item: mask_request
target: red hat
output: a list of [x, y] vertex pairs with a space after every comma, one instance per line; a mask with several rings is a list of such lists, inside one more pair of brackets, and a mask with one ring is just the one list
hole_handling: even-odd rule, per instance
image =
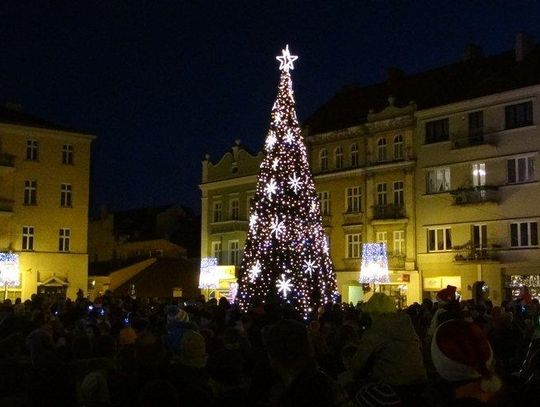
[[495, 392], [501, 388], [501, 381], [494, 373], [494, 363], [493, 352], [486, 335], [477, 325], [461, 320], [451, 320], [440, 325], [432, 338], [431, 351], [434, 366], [441, 377], [451, 382], [481, 380], [481, 389], [487, 392]]
[[457, 287], [449, 285], [444, 289], [440, 290], [437, 294], [437, 300], [440, 302], [449, 302], [455, 300], [456, 300], [456, 293]]

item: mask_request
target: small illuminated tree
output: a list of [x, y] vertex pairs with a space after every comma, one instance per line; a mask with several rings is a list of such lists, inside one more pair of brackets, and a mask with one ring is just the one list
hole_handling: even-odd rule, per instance
[[249, 229], [239, 274], [238, 302], [245, 311], [256, 298], [264, 301], [269, 297], [279, 295], [283, 300], [292, 304], [307, 319], [309, 312], [322, 304], [336, 300], [337, 295], [335, 273], [330, 259], [328, 244], [323, 231], [319, 200], [309, 168], [307, 152], [295, 112], [295, 104], [290, 71], [294, 69], [293, 63], [298, 57], [290, 55], [288, 45], [279, 57], [281, 74], [277, 98], [272, 108], [270, 128], [265, 143], [265, 158], [261, 164], [256, 191], [250, 214]]

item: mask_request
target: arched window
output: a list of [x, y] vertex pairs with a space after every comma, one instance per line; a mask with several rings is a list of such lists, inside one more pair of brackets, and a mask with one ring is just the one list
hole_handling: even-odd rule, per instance
[[387, 159], [387, 145], [386, 138], [381, 138], [378, 140], [377, 147], [377, 160], [380, 161], [386, 161]]
[[355, 143], [351, 145], [350, 150], [350, 154], [351, 166], [354, 167], [358, 167], [359, 165], [359, 158], [358, 145]]
[[322, 149], [319, 153], [319, 162], [320, 170], [322, 171], [326, 171], [328, 168], [328, 152], [326, 149]]
[[397, 135], [394, 137], [393, 156], [394, 160], [400, 160], [404, 158], [403, 152], [403, 139], [402, 135]]
[[337, 169], [339, 169], [343, 168], [343, 150], [341, 146], [338, 146], [335, 150], [335, 165]]

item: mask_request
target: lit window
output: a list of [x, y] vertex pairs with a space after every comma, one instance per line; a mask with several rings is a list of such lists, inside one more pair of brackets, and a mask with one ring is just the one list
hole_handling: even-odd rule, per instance
[[434, 193], [448, 191], [450, 190], [450, 168], [440, 168], [438, 169], [430, 170], [426, 172], [426, 189], [427, 193]]
[[486, 181], [486, 174], [485, 163], [476, 163], [472, 165], [472, 170], [473, 186], [477, 187], [480, 186], [484, 186]]

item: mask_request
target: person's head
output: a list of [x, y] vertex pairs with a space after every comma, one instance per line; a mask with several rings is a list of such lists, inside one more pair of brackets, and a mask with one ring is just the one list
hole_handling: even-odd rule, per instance
[[473, 323], [461, 320], [450, 320], [440, 325], [435, 332], [432, 340], [431, 351], [434, 366], [441, 377], [450, 382], [458, 383], [479, 382], [481, 390], [486, 393], [494, 393], [500, 389], [501, 382], [494, 372], [495, 361], [492, 349], [487, 338], [482, 329]]
[[437, 302], [444, 304], [454, 301], [457, 299], [456, 294], [457, 287], [449, 285], [448, 284], [446, 288], [439, 291], [436, 296]]

